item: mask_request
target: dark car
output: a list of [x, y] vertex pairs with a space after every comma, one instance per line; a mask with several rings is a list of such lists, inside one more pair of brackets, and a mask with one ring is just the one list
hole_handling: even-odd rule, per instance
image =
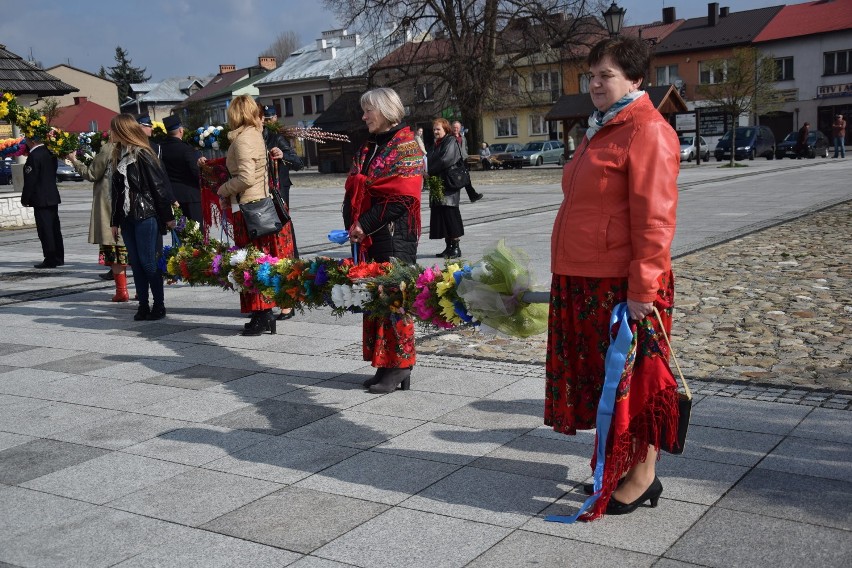
[[[735, 133], [734, 156], [736, 160], [747, 159], [751, 160], [759, 156], [772, 160], [775, 155], [775, 139], [771, 130], [765, 126], [749, 126], [745, 127], [736, 127]], [[715, 157], [717, 161], [730, 158], [732, 131], [728, 130], [718, 142], [714, 152]]]
[[60, 160], [57, 167], [56, 177], [58, 182], [69, 181], [82, 181], [83, 177], [71, 166]]
[[505, 169], [512, 168], [521, 168], [524, 164], [523, 156], [517, 153], [521, 150], [522, 145], [517, 143], [497, 143], [490, 145], [492, 157], [499, 161], [499, 166]]
[[12, 158], [6, 158], [4, 159], [0, 159], [0, 185], [8, 185], [12, 183]]
[[[812, 159], [818, 156], [826, 158], [828, 157], [830, 143], [828, 137], [820, 131], [810, 131], [807, 141], [807, 149], [804, 155]], [[786, 136], [783, 141], [777, 144], [775, 154], [776, 158], [781, 159], [785, 157], [793, 158], [797, 158], [796, 148], [798, 137], [798, 131], [793, 131]]]

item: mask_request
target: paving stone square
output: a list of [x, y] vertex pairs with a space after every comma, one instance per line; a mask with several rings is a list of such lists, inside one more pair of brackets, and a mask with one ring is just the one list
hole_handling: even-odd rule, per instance
[[15, 485], [98, 457], [107, 453], [106, 450], [47, 439], [37, 439], [15, 446], [0, 452], [0, 482], [9, 485]]

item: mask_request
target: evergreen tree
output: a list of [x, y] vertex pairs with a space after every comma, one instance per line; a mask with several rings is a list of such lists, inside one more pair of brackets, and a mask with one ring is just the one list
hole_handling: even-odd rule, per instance
[[132, 66], [132, 61], [128, 56], [127, 52], [117, 45], [115, 55], [116, 66], [110, 66], [107, 75], [109, 79], [116, 83], [118, 89], [119, 101], [123, 102], [128, 98], [130, 91], [130, 84], [135, 83], [143, 83], [149, 80], [150, 76], [145, 75], [146, 68], [140, 68]]
[[106, 71], [103, 65], [101, 65], [99, 70], [97, 74], [98, 77], [102, 79], [108, 79], [106, 72]]

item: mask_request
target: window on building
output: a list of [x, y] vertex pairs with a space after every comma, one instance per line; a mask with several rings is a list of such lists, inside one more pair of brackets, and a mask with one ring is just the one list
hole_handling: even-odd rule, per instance
[[417, 102], [423, 102], [432, 101], [434, 97], [434, 89], [432, 83], [423, 83], [415, 86], [415, 96]]
[[543, 115], [530, 115], [530, 135], [544, 135], [548, 134], [548, 124]]
[[824, 75], [831, 75], [846, 74], [852, 72], [852, 50], [843, 50], [845, 51], [827, 52], [824, 53]]
[[318, 114], [324, 112], [325, 109], [324, 104], [324, 95], [322, 94], [317, 94], [319, 95], [315, 95], [315, 103], [316, 111]]
[[590, 73], [584, 73], [580, 74], [578, 78], [579, 90], [580, 93], [589, 93], [590, 77]]
[[537, 72], [532, 74], [533, 84], [533, 91], [549, 91], [560, 88], [559, 73], [555, 72], [546, 71], [544, 72]]
[[506, 86], [508, 94], [520, 94], [520, 77], [517, 73], [513, 73], [506, 78]]
[[793, 72], [793, 57], [787, 57], [775, 59], [776, 69], [775, 81], [785, 81], [794, 79]]
[[713, 60], [715, 61], [699, 61], [699, 80], [700, 84], [715, 84], [724, 82], [726, 80], [727, 68], [727, 61]]
[[294, 112], [293, 111], [293, 102], [292, 98], [285, 98], [284, 101], [284, 116], [293, 116]]
[[655, 85], [662, 86], [675, 84], [676, 81], [680, 79], [677, 64], [656, 67], [656, 80]]
[[495, 125], [496, 137], [513, 137], [518, 135], [517, 117], [510, 117], [506, 118], [501, 118], [495, 119]]
[[313, 114], [313, 101], [311, 96], [307, 95], [302, 97], [303, 101], [303, 114], [308, 115]]

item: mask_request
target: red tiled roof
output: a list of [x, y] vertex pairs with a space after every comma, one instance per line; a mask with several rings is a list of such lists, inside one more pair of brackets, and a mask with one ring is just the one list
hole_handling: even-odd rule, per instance
[[852, 29], [852, 0], [821, 0], [817, 1], [785, 6], [754, 39], [755, 42], [763, 42], [844, 30]]
[[671, 23], [667, 24], [660, 22], [656, 22], [648, 24], [629, 26], [623, 27], [621, 33], [626, 36], [633, 37], [641, 37], [647, 40], [653, 39], [659, 42], [670, 34], [686, 21], [683, 19], [678, 19]]
[[81, 102], [83, 103], [57, 108], [58, 114], [56, 118], [51, 121], [51, 125], [68, 132], [75, 133], [90, 132], [91, 121], [95, 121], [99, 130], [103, 131], [109, 129], [110, 122], [118, 113], [91, 101]]

